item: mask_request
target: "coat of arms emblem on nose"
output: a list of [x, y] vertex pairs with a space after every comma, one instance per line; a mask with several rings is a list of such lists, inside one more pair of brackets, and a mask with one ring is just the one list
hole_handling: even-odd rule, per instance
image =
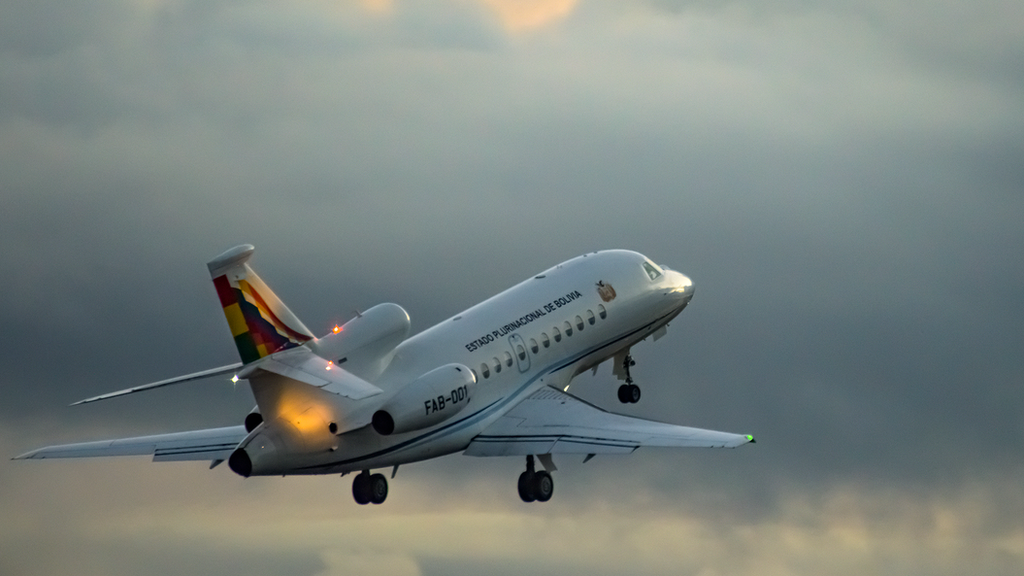
[[609, 284], [602, 281], [598, 281], [596, 285], [598, 293], [601, 298], [604, 302], [609, 302], [613, 300], [616, 296], [616, 292], [613, 287]]

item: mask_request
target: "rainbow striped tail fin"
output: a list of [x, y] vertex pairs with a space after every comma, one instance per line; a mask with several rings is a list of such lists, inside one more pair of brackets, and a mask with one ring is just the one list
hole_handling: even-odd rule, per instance
[[254, 246], [246, 244], [230, 249], [207, 264], [230, 329], [243, 363], [247, 364], [278, 351], [298, 346], [315, 338], [311, 333], [247, 264], [254, 251]]

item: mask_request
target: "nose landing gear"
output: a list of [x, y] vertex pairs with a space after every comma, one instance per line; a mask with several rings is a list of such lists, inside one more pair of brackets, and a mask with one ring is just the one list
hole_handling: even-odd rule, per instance
[[630, 367], [634, 366], [635, 362], [628, 353], [623, 358], [621, 368], [625, 375], [625, 384], [621, 385], [618, 390], [618, 398], [621, 403], [637, 403], [641, 396], [640, 387], [634, 384], [630, 372]]
[[521, 498], [524, 502], [534, 502], [532, 501], [544, 502], [549, 501], [553, 494], [553, 480], [549, 472], [545, 470], [535, 471], [534, 458], [531, 454], [526, 457], [526, 470], [520, 476], [518, 482], [518, 491]]

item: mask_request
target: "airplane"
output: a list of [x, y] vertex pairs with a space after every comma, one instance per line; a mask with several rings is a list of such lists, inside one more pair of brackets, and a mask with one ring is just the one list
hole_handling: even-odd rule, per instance
[[410, 338], [410, 316], [398, 304], [386, 303], [371, 307], [318, 339], [286, 306], [248, 265], [255, 248], [247, 243], [228, 250], [207, 264], [241, 362], [89, 398], [71, 405], [83, 404], [196, 380], [231, 374], [233, 382], [247, 380], [257, 405], [237, 426], [44, 447], [14, 458], [35, 459], [153, 454], [153, 461], [210, 461], [210, 469], [227, 460], [229, 469], [244, 477], [355, 473], [352, 494], [358, 504], [383, 504], [388, 494], [388, 478], [372, 470], [392, 468], [392, 480], [401, 465], [459, 452], [475, 457], [526, 456], [526, 469], [518, 476], [517, 489], [523, 502], [547, 502], [553, 495], [554, 455], [585, 454], [584, 463], [598, 454], [627, 454], [648, 446], [730, 448], [754, 442], [753, 436], [700, 429], [636, 418], [606, 411], [568, 393], [572, 378], [611, 359], [621, 403], [637, 403], [642, 393], [630, 374], [632, 345], [652, 336], [656, 341], [694, 296], [694, 285], [688, 277], [629, 250], [606, 250], [582, 255], [550, 268]]

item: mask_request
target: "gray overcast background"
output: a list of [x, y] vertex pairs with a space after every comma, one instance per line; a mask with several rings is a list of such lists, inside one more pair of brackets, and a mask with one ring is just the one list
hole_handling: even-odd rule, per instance
[[758, 444], [731, 451], [641, 451], [629, 457], [561, 458], [552, 503], [522, 505], [513, 486], [522, 461], [454, 456], [401, 468], [383, 507], [358, 507], [351, 500], [349, 478], [243, 478], [201, 463], [155, 464], [141, 459], [0, 462], [0, 573], [6, 575], [511, 574], [858, 575], [1018, 575], [1024, 570], [1024, 4], [1016, 0], [831, 0], [639, 2], [553, 0], [331, 1], [6, 0], [0, 7], [0, 454], [9, 457], [46, 444], [236, 424], [253, 405], [249, 390], [217, 379], [71, 409], [69, 401], [237, 360], [204, 263], [232, 245], [254, 243], [256, 269], [309, 327], [318, 333], [381, 301], [401, 303], [419, 331], [550, 265], [596, 248], [631, 247], [694, 278], [697, 297], [662, 340], [634, 347], [644, 398], [635, 407], [618, 405], [609, 368], [580, 377], [572, 390], [600, 406], [655, 419], [757, 435]]

